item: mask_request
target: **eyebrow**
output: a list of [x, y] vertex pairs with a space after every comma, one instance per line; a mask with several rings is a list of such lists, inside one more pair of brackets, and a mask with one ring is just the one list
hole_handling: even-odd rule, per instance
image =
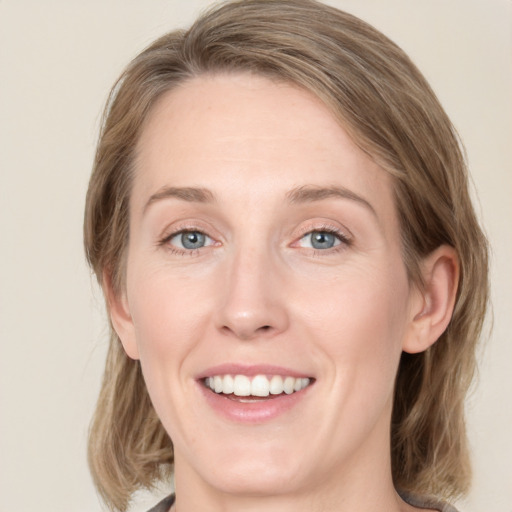
[[352, 191], [346, 188], [338, 186], [321, 187], [312, 185], [305, 185], [289, 191], [286, 196], [289, 202], [294, 203], [302, 203], [320, 201], [325, 199], [336, 198], [346, 199], [354, 201], [362, 205], [371, 211], [372, 214], [377, 217], [377, 214], [374, 208], [369, 201]]
[[[370, 203], [363, 197], [346, 188], [338, 186], [334, 186], [324, 187], [312, 185], [305, 185], [287, 192], [286, 197], [291, 204], [314, 202], [332, 198], [338, 198], [352, 200], [366, 207], [371, 213], [377, 217], [376, 211]], [[174, 198], [187, 202], [210, 203], [215, 202], [215, 196], [209, 189], [197, 187], [174, 187], [164, 186], [151, 196], [144, 206], [143, 213], [154, 203], [165, 199]]]
[[166, 199], [173, 198], [188, 202], [211, 203], [215, 200], [213, 193], [209, 190], [204, 188], [190, 187], [170, 187], [164, 186], [151, 196], [146, 203], [143, 209], [144, 214], [150, 206], [156, 202]]

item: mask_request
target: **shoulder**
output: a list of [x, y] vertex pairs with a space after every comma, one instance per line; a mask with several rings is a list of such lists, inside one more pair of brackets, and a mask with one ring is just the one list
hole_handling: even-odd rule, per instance
[[405, 493], [400, 493], [401, 498], [409, 504], [416, 507], [427, 509], [432, 509], [437, 510], [440, 512], [458, 512], [453, 506], [445, 502], [440, 501], [434, 498], [428, 497], [416, 496], [411, 494]]
[[149, 510], [147, 511], [150, 512], [168, 512], [171, 506], [173, 505], [175, 497], [174, 494], [172, 494], [161, 501]]
[[[401, 493], [402, 499], [411, 505], [421, 508], [425, 508], [438, 510], [440, 512], [458, 512], [452, 505], [435, 499], [416, 496], [409, 494]], [[151, 508], [148, 512], [168, 512], [170, 508], [173, 504], [175, 499], [174, 495], [170, 495]]]

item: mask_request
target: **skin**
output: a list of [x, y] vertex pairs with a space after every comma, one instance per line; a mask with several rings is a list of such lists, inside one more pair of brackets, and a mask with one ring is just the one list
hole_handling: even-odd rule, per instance
[[[422, 292], [409, 282], [401, 254], [399, 225], [393, 199], [393, 179], [360, 150], [319, 100], [295, 86], [244, 74], [197, 77], [161, 97], [147, 119], [139, 143], [135, 178], [131, 197], [130, 228], [125, 291], [118, 296], [108, 292], [113, 323], [129, 356], [140, 360], [151, 399], [174, 444], [177, 505], [179, 512], [208, 511], [413, 511], [397, 495], [392, 485], [389, 449], [389, 430], [394, 381], [401, 352], [426, 350], [441, 334], [449, 320], [457, 283], [457, 260], [451, 248], [441, 247], [422, 263], [427, 287]], [[220, 363], [281, 365], [316, 379], [292, 409], [267, 422], [243, 424], [224, 418], [207, 404], [196, 376]], [[183, 229], [207, 234], [204, 247], [190, 251], [179, 246]], [[335, 245], [329, 249], [312, 249], [311, 231], [336, 231]], [[311, 194], [289, 200], [302, 186], [312, 190], [336, 187], [337, 193], [321, 198]], [[201, 188], [203, 195], [172, 191], [168, 189]]]

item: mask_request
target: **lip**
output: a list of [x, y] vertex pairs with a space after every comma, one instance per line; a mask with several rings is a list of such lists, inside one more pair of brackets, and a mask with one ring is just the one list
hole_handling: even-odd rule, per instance
[[217, 375], [244, 375], [248, 377], [253, 377], [257, 375], [265, 375], [270, 376], [274, 375], [289, 376], [296, 378], [312, 378], [312, 376], [305, 373], [281, 366], [261, 364], [259, 365], [244, 365], [232, 363], [227, 363], [211, 367], [199, 374], [196, 378], [200, 380]]
[[[197, 376], [197, 384], [203, 397], [208, 405], [217, 414], [233, 422], [251, 424], [263, 423], [275, 419], [301, 404], [307, 397], [311, 388], [314, 384], [314, 378], [310, 375], [288, 368], [272, 365], [256, 365], [222, 364], [207, 369]], [[236, 375], [244, 375], [251, 377], [258, 375], [265, 375], [270, 376], [274, 375], [289, 376], [296, 378], [303, 378], [308, 377], [312, 379], [312, 383], [306, 388], [288, 395], [284, 394], [266, 399], [259, 399], [252, 402], [245, 402], [228, 398], [224, 395], [215, 393], [204, 385], [203, 380], [208, 377], [227, 374]]]

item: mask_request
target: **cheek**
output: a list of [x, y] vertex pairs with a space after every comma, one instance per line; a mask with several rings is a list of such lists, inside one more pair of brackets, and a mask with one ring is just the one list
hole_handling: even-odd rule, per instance
[[176, 430], [181, 411], [186, 410], [188, 393], [187, 366], [188, 357], [203, 337], [205, 312], [204, 293], [204, 286], [189, 279], [180, 279], [161, 268], [153, 269], [146, 267], [140, 273], [132, 272], [132, 281], [129, 289], [130, 307], [142, 370], [148, 391], [156, 411], [172, 438], [179, 439], [182, 434]]
[[331, 359], [332, 364], [344, 369], [337, 378], [344, 378], [360, 385], [360, 380], [392, 383], [401, 351], [403, 337], [407, 327], [408, 309], [408, 282], [404, 271], [383, 272], [367, 267], [364, 272], [351, 272], [313, 293], [309, 293], [301, 308], [309, 331], [317, 339], [320, 350]]
[[199, 332], [199, 327], [205, 316], [203, 309], [206, 305], [204, 300], [206, 284], [186, 277], [180, 278], [167, 272], [163, 269], [155, 269], [147, 268], [143, 271], [133, 274], [132, 286], [129, 290], [130, 306], [136, 337], [142, 364], [152, 363], [159, 367], [164, 360], [178, 358], [189, 349], [193, 340]]

